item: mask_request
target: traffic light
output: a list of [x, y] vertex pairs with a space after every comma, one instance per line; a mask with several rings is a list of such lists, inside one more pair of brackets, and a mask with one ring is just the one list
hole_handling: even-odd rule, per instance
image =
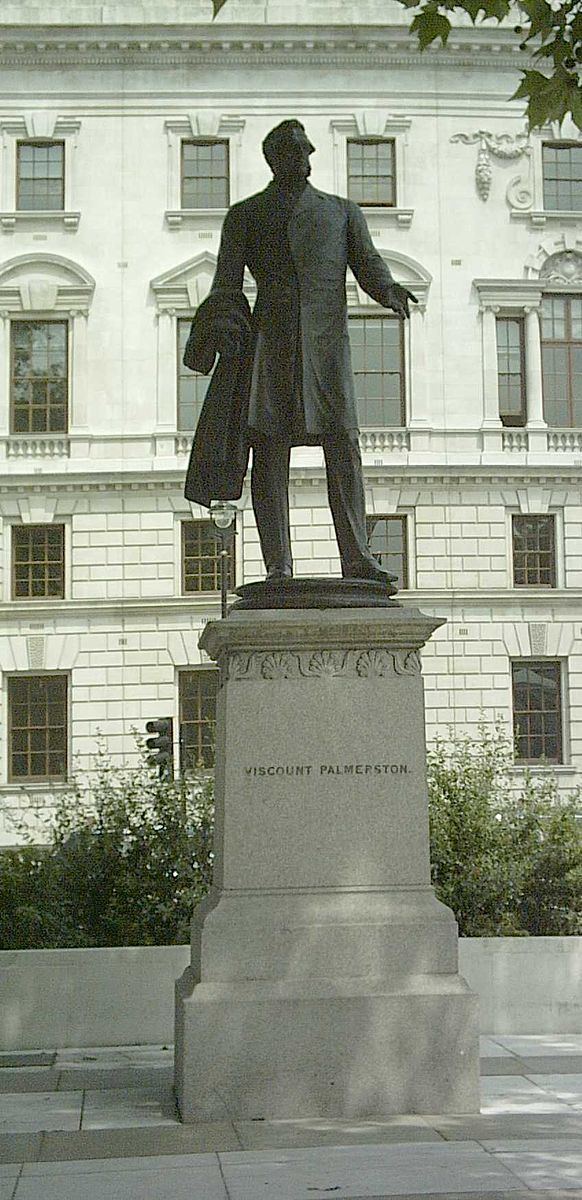
[[172, 779], [174, 774], [173, 749], [173, 719], [170, 717], [147, 721], [145, 731], [156, 736], [145, 739], [149, 754], [150, 763], [157, 768], [160, 779]]

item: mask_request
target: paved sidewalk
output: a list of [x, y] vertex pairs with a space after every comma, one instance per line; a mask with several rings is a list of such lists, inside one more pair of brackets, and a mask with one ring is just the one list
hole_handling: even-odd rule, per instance
[[542, 1200], [582, 1200], [582, 1034], [557, 1037], [495, 1036], [482, 1039], [482, 1110], [480, 1116], [407, 1116], [359, 1121], [307, 1119], [291, 1121], [217, 1121], [182, 1127], [177, 1118], [172, 1095], [172, 1049], [140, 1047], [0, 1055], [0, 1200], [261, 1200], [386, 1200], [390, 1197], [476, 1198], [521, 1200], [534, 1194]]

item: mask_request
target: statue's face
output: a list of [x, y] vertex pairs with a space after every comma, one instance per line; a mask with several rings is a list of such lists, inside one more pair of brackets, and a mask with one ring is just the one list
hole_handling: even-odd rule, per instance
[[307, 179], [311, 171], [309, 158], [314, 148], [310, 142], [304, 130], [298, 127], [293, 127], [286, 131], [277, 149], [277, 157], [274, 167], [275, 177], [283, 179]]

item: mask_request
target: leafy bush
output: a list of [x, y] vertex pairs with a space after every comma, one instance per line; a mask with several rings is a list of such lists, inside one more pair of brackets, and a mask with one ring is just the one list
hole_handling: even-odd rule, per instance
[[[143, 753], [138, 769], [115, 768], [101, 746], [90, 786], [76, 783], [60, 801], [48, 825], [47, 847], [25, 845], [0, 854], [0, 948], [65, 947], [187, 943], [192, 909], [208, 889], [212, 875], [213, 780], [199, 774], [179, 781], [160, 781]], [[428, 775], [432, 874], [437, 896], [454, 910], [462, 936], [582, 934], [582, 803], [579, 791], [559, 798], [555, 776], [515, 775], [511, 745], [500, 727], [481, 729], [477, 740], [468, 736], [439, 738], [428, 753]]]
[[477, 740], [466, 735], [437, 740], [428, 753], [428, 774], [432, 877], [438, 897], [454, 910], [463, 936], [569, 935], [582, 933], [582, 820], [582, 800], [578, 789], [565, 798], [558, 795], [556, 776], [533, 777], [527, 770], [517, 785], [512, 746], [500, 726], [481, 728]]
[[49, 823], [47, 848], [26, 846], [6, 851], [0, 856], [0, 948], [60, 947], [183, 943], [189, 941], [189, 923], [194, 905], [207, 892], [212, 872], [213, 780], [197, 774], [178, 781], [160, 781], [143, 753], [137, 770], [113, 767], [104, 749], [99, 747], [90, 786], [78, 782], [60, 799]]

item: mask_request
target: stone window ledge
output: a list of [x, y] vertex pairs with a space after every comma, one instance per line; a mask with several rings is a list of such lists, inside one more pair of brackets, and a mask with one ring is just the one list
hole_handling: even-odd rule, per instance
[[518, 774], [522, 774], [526, 771], [531, 772], [549, 773], [557, 775], [559, 777], [566, 777], [575, 776], [579, 770], [574, 764], [558, 764], [546, 763], [542, 764], [532, 763], [517, 763], [510, 765], [509, 770], [513, 773]]
[[77, 212], [60, 210], [56, 211], [50, 210], [20, 210], [0, 213], [0, 224], [5, 232], [10, 232], [20, 225], [25, 226], [37, 222], [43, 225], [60, 225], [69, 230], [76, 230], [79, 224], [81, 213]]
[[375, 206], [361, 205], [362, 209], [368, 220], [382, 218], [389, 224], [396, 224], [403, 227], [409, 227], [412, 222], [415, 209], [387, 206]]
[[582, 211], [560, 210], [512, 210], [510, 214], [511, 220], [525, 222], [529, 222], [532, 227], [541, 227], [545, 226], [547, 222], [556, 222], [562, 224], [574, 224], [582, 222]]
[[166, 224], [170, 228], [179, 228], [183, 225], [191, 225], [209, 218], [216, 218], [217, 222], [222, 222], [227, 211], [226, 208], [198, 208], [192, 209], [167, 210], [164, 215]]

